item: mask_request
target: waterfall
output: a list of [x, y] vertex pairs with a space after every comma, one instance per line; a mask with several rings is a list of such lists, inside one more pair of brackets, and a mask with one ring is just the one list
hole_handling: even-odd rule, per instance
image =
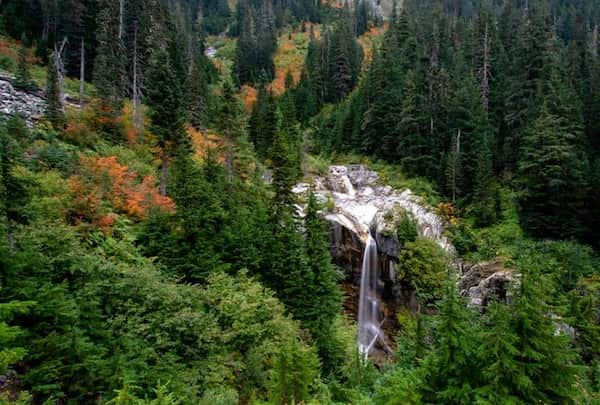
[[348, 196], [352, 198], [355, 197], [356, 193], [354, 187], [351, 182], [348, 176], [344, 175], [342, 178], [342, 181], [344, 185], [346, 190], [346, 194], [348, 194]]
[[358, 321], [358, 333], [357, 340], [359, 351], [365, 360], [378, 340], [385, 346], [384, 334], [380, 328], [383, 319], [379, 303], [378, 293], [379, 287], [378, 264], [378, 254], [376, 241], [369, 234], [366, 244], [363, 258], [361, 280], [359, 298]]

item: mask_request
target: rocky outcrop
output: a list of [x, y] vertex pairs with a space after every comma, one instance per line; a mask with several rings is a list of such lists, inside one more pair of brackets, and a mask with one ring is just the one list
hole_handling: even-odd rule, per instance
[[483, 307], [487, 306], [492, 299], [497, 299], [503, 301], [510, 302], [511, 298], [511, 288], [516, 285], [520, 279], [520, 275], [513, 270], [505, 268], [503, 260], [499, 257], [494, 260], [473, 265], [461, 264], [461, 276], [458, 283], [458, 288], [461, 294], [469, 299], [470, 304], [474, 306]]
[[45, 107], [45, 101], [41, 93], [32, 91], [30, 92], [19, 90], [14, 88], [11, 78], [4, 76], [0, 78], [0, 112], [4, 115], [18, 115], [22, 117], [30, 127], [43, 115]]
[[[15, 88], [13, 84], [14, 77], [0, 74], [0, 114], [7, 116], [12, 115], [18, 115], [23, 118], [28, 126], [31, 127], [44, 115], [46, 105], [44, 92], [38, 89], [28, 90], [23, 90]], [[64, 96], [64, 106], [69, 108], [78, 109], [80, 106], [79, 99], [70, 95], [65, 93]]]

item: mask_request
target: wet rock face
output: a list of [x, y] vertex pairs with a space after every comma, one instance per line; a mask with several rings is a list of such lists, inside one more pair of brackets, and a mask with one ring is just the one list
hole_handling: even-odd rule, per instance
[[0, 113], [6, 116], [16, 114], [21, 116], [26, 122], [30, 126], [43, 115], [45, 108], [45, 101], [41, 95], [33, 92], [27, 92], [15, 89], [12, 84], [9, 78], [5, 77], [0, 77]]

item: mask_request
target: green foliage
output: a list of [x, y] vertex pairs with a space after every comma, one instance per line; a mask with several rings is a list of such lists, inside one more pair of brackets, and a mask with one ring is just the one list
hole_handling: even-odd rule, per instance
[[15, 315], [26, 313], [35, 302], [29, 301], [11, 301], [6, 303], [0, 303], [0, 372], [5, 373], [9, 367], [26, 356], [27, 352], [25, 348], [15, 346], [15, 341], [22, 332], [18, 327], [9, 326], [8, 322], [10, 322]]
[[442, 297], [445, 283], [448, 278], [448, 263], [444, 252], [435, 242], [424, 238], [418, 238], [413, 242], [407, 242], [402, 250], [397, 268], [398, 277], [406, 282], [416, 291], [420, 301], [424, 304], [429, 304]]
[[477, 386], [477, 371], [475, 355], [477, 344], [472, 311], [466, 307], [465, 303], [458, 295], [454, 286], [449, 282], [444, 299], [439, 306], [439, 315], [437, 320], [434, 347], [424, 362], [426, 376], [425, 397], [438, 402], [457, 403], [468, 403], [473, 401], [473, 388]]
[[55, 56], [53, 55], [50, 59], [48, 65], [46, 88], [46, 103], [45, 116], [52, 125], [57, 129], [61, 129], [64, 123], [64, 110], [59, 78], [59, 73], [57, 70]]
[[305, 401], [309, 398], [309, 390], [317, 377], [319, 364], [318, 359], [315, 352], [298, 341], [288, 340], [283, 346], [281, 351], [275, 359], [274, 367], [271, 378], [270, 400], [276, 404], [299, 403]]
[[396, 232], [398, 239], [404, 243], [415, 242], [419, 235], [418, 234], [417, 223], [407, 213], [403, 213], [398, 221], [397, 226]]
[[419, 387], [421, 383], [420, 379], [415, 370], [408, 370], [402, 367], [398, 367], [384, 375], [381, 379], [377, 381], [374, 388], [375, 392], [373, 398], [374, 404], [389, 405], [414, 404], [418, 404], [423, 403], [419, 391]]
[[[29, 68], [27, 59], [28, 55], [27, 50], [23, 44], [19, 49], [18, 60], [18, 64], [14, 83], [15, 87], [25, 90], [31, 90], [35, 88], [35, 85], [32, 78]], [[21, 41], [25, 44], [25, 39]]]

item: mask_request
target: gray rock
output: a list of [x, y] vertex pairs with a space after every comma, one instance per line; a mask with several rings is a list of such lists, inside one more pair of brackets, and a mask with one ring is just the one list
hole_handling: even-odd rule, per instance
[[45, 108], [45, 101], [39, 92], [27, 92], [15, 89], [12, 84], [9, 78], [5, 77], [0, 77], [0, 112], [4, 115], [19, 115], [25, 120], [28, 126], [32, 126], [39, 118], [43, 116]]

